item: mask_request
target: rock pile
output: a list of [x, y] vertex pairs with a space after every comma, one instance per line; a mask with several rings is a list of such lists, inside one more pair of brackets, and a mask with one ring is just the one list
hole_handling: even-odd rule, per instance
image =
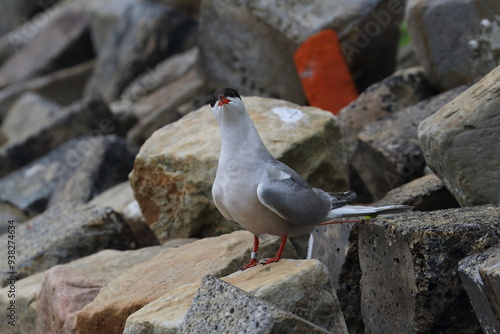
[[[42, 0], [9, 1], [0, 13], [0, 225], [1, 333], [282, 333], [500, 333], [500, 16], [498, 0], [407, 0], [288, 0], [279, 2], [236, 0]], [[415, 211], [358, 222], [320, 226], [310, 235], [288, 241], [281, 262], [238, 271], [248, 260], [253, 235], [224, 220], [213, 204], [210, 192], [216, 169], [220, 142], [219, 131], [206, 101], [214, 89], [228, 86], [238, 89], [270, 153], [302, 174], [312, 185], [330, 191], [356, 190], [360, 203], [413, 205]], [[347, 74], [335, 79], [336, 96], [347, 94], [338, 83], [350, 74], [349, 98], [359, 96], [336, 115], [315, 107], [311, 96], [330, 94], [328, 85], [322, 85], [314, 60], [331, 54], [314, 55], [307, 42], [312, 36], [336, 36], [329, 47]], [[262, 237], [259, 257], [271, 257], [276, 251], [278, 237]]]

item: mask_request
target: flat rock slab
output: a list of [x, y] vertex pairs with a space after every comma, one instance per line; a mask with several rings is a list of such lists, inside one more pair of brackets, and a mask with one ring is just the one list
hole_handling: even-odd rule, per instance
[[[277, 263], [264, 266], [259, 266], [243, 271], [236, 272], [220, 279], [249, 293], [253, 296], [274, 304], [282, 309], [301, 317], [325, 329], [338, 333], [346, 333], [347, 329], [339, 305], [325, 266], [320, 262], [316, 260], [299, 261], [295, 260], [282, 260]], [[179, 330], [193, 298], [200, 286], [199, 282], [191, 284], [184, 285], [164, 295], [130, 316], [127, 321], [124, 333], [175, 333]]]
[[376, 219], [360, 224], [359, 257], [362, 274], [361, 284], [363, 321], [368, 333], [428, 333], [445, 328], [452, 333], [466, 333], [479, 332], [481, 328], [471, 306], [465, 290], [458, 275], [458, 262], [467, 256], [496, 245], [500, 242], [500, 206], [483, 206], [477, 207], [421, 212], [412, 211], [404, 214], [381, 216]]
[[500, 109], [500, 65], [478, 82], [444, 106], [436, 113], [422, 122], [418, 128], [418, 136], [426, 162], [431, 168], [442, 180], [461, 206], [467, 206], [487, 204], [495, 204], [500, 202], [500, 158], [500, 119], [498, 110]]
[[[500, 247], [496, 246], [489, 249], [483, 252], [474, 254], [460, 261], [459, 266], [459, 274], [465, 289], [466, 290], [476, 315], [485, 334], [500, 333], [500, 318], [495, 313], [492, 303], [495, 300], [490, 301], [488, 292], [481, 276], [481, 271], [485, 269], [487, 271], [499, 266], [500, 262]], [[499, 290], [498, 285], [495, 289]]]
[[[115, 212], [108, 208], [86, 205], [58, 205], [20, 225], [16, 225], [14, 240], [16, 244], [16, 255], [15, 266], [8, 265], [6, 257], [0, 258], [0, 266], [2, 270], [0, 274], [2, 287], [7, 284], [7, 279], [12, 275], [7, 272], [15, 271], [18, 280], [19, 279], [50, 268], [56, 265], [69, 262], [107, 248], [122, 249], [130, 249], [134, 241], [127, 225]], [[9, 238], [12, 234], [0, 236], [2, 244], [7, 245]]]
[[[252, 247], [253, 235], [245, 231], [240, 231], [212, 238], [207, 238], [176, 248], [164, 250], [155, 257], [135, 266], [101, 290], [98, 296], [78, 313], [76, 319], [76, 333], [100, 333], [107, 334], [123, 332], [127, 317], [168, 292], [187, 284], [198, 282], [207, 274], [222, 277], [238, 270], [248, 261]], [[274, 257], [279, 242], [277, 236], [260, 241], [259, 255], [263, 257]], [[291, 244], [286, 244], [284, 258], [297, 256]]]
[[434, 174], [429, 174], [414, 180], [390, 191], [386, 195], [383, 199], [372, 204], [376, 206], [393, 205], [407, 205], [414, 206], [414, 210], [419, 211], [430, 211], [442, 209], [456, 208], [461, 207], [445, 186], [443, 182]]
[[[175, 122], [156, 131], [141, 148], [135, 160], [134, 169], [129, 178], [136, 198], [146, 220], [161, 242], [170, 238], [215, 235], [234, 230], [236, 226], [227, 222], [213, 204], [211, 189], [215, 177], [220, 148], [220, 133], [210, 106], [205, 106]], [[254, 97], [244, 97], [243, 100], [266, 146], [275, 157], [293, 168], [314, 186], [330, 191], [339, 191], [347, 188], [347, 165], [342, 148], [340, 128], [336, 119], [331, 113], [316, 108], [299, 106], [289, 102], [273, 99]]]
[[209, 333], [236, 333], [240, 332], [263, 333], [329, 333], [329, 332], [309, 322], [279, 308], [272, 304], [257, 298], [230, 284], [211, 276], [206, 276], [202, 282], [194, 301], [187, 313], [184, 324], [179, 333], [194, 333], [198, 332]]

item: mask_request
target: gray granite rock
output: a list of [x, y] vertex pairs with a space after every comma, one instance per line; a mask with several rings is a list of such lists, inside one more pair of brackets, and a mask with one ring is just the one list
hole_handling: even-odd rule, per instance
[[[58, 205], [24, 223], [15, 227], [14, 241], [16, 245], [16, 254], [15, 265], [8, 264], [6, 257], [0, 258], [0, 265], [2, 269], [0, 274], [2, 287], [7, 284], [7, 279], [13, 275], [9, 272], [15, 271], [15, 278], [20, 279], [50, 268], [55, 265], [65, 263], [91, 254], [107, 248], [120, 249], [129, 249], [134, 246], [134, 241], [127, 225], [120, 216], [109, 208], [85, 205]], [[0, 236], [1, 243], [7, 245], [8, 236], [12, 234]]]
[[497, 66], [500, 59], [500, 3], [496, 0], [463, 0], [459, 1], [451, 0], [409, 0], [407, 5], [406, 12], [408, 31], [420, 64], [424, 66], [428, 78], [436, 88], [444, 91], [470, 82], [483, 76]]
[[123, 139], [114, 135], [94, 136], [76, 138], [50, 152], [50, 153], [0, 180], [0, 198], [8, 201], [27, 213], [39, 213], [43, 211], [49, 206], [62, 202], [78, 202], [83, 203], [110, 187], [125, 180], [133, 165], [133, 159], [136, 151]]
[[485, 292], [491, 305], [492, 309], [495, 314], [497, 321], [498, 325], [500, 322], [500, 267], [499, 265], [500, 261], [500, 257], [498, 254], [498, 252], [500, 245], [497, 245], [495, 251], [496, 255], [486, 262], [484, 266], [479, 269], [480, 274], [482, 280], [484, 284]]
[[480, 273], [481, 269], [490, 265], [497, 266], [500, 262], [500, 247], [496, 246], [489, 249], [483, 252], [471, 255], [461, 261], [458, 268], [460, 277], [463, 285], [468, 295], [473, 308], [483, 330], [487, 334], [500, 333], [500, 322], [493, 308]]
[[329, 333], [329, 332], [291, 313], [282, 310], [272, 304], [252, 296], [244, 291], [212, 276], [206, 276], [203, 281], [184, 320], [180, 333], [236, 333], [240, 332], [263, 333]]
[[496, 145], [500, 142], [500, 119], [498, 111], [500, 107], [500, 65], [482, 79], [443, 107], [436, 113], [422, 122], [418, 129], [418, 136], [426, 162], [430, 167], [442, 180], [461, 206], [465, 206], [500, 203], [500, 194], [498, 190], [500, 186], [500, 145]]
[[363, 275], [361, 281], [361, 307], [366, 333], [429, 333], [445, 329], [451, 333], [476, 333], [481, 331], [480, 325], [472, 309], [469, 299], [458, 274], [458, 263], [465, 257], [497, 245], [500, 241], [500, 206], [486, 206], [423, 212], [412, 211], [403, 214], [382, 216], [360, 224], [359, 256], [360, 264]]

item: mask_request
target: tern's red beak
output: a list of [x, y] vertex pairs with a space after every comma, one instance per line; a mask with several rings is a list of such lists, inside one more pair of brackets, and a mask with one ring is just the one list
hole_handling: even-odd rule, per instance
[[229, 103], [231, 101], [223, 96], [220, 96], [218, 104], [218, 106], [221, 106]]

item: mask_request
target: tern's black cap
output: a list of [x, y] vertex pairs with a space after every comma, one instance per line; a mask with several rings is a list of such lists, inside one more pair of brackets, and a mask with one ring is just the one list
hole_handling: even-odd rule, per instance
[[221, 89], [215, 92], [210, 99], [210, 104], [212, 108], [219, 100], [221, 96], [226, 97], [237, 97], [241, 99], [240, 95], [238, 93], [235, 89], [229, 88], [223, 88], [225, 89]]

